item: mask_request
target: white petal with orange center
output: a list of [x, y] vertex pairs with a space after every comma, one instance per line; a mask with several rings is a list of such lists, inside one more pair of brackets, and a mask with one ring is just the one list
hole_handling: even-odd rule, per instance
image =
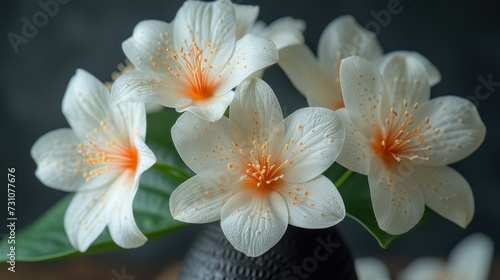
[[83, 253], [108, 225], [113, 239], [120, 247], [129, 248], [141, 246], [146, 240], [135, 223], [132, 211], [133, 199], [137, 190], [141, 174], [153, 165], [156, 160], [154, 155], [144, 142], [143, 138], [146, 133], [146, 121], [144, 104], [134, 103], [116, 105], [111, 102], [110, 93], [104, 85], [89, 73], [79, 69], [69, 84], [63, 100], [63, 112], [74, 130], [62, 129], [51, 132], [40, 138], [32, 149], [32, 154], [39, 167], [36, 175], [49, 186], [60, 189], [77, 192], [68, 206], [64, 220], [65, 230], [72, 245]]
[[[221, 211], [221, 226], [226, 236], [236, 249], [250, 256], [258, 256], [270, 249], [283, 235], [289, 222], [288, 210], [286, 201], [278, 192], [284, 191], [287, 186], [297, 182], [318, 194], [323, 193], [325, 200], [333, 199], [335, 201], [321, 201], [312, 194], [310, 203], [318, 203], [318, 212], [310, 212], [310, 222], [297, 221], [297, 223], [319, 227], [336, 223], [345, 213], [341, 199], [332, 183], [319, 179], [309, 186], [307, 181], [318, 176], [333, 162], [342, 146], [344, 131], [340, 120], [333, 111], [322, 108], [310, 108], [301, 110], [284, 120], [277, 100], [269, 86], [259, 79], [250, 79], [238, 86], [236, 96], [230, 111], [230, 120], [224, 117], [214, 123], [203, 120], [188, 112], [179, 118], [172, 130], [172, 136], [179, 153], [188, 166], [199, 175], [182, 184], [172, 195], [170, 204], [172, 212], [177, 219], [195, 222], [209, 222], [217, 219], [217, 210]], [[333, 188], [326, 191], [317, 191], [318, 185]], [[312, 216], [321, 216], [321, 212], [325, 213], [323, 221]], [[298, 154], [302, 142], [304, 155]], [[291, 169], [291, 163], [296, 163], [299, 168]], [[288, 157], [298, 162], [287, 161]], [[228, 194], [223, 194], [227, 189], [231, 189]], [[292, 130], [287, 134], [286, 129]], [[306, 154], [313, 158], [307, 158]]]
[[[215, 2], [189, 1], [185, 2], [178, 12], [174, 21], [170, 24], [154, 21], [141, 22], [136, 28], [133, 36], [124, 43], [124, 49], [139, 65], [139, 70], [151, 70], [155, 72], [127, 73], [118, 78], [113, 86], [112, 91], [115, 102], [157, 102], [167, 107], [175, 108], [179, 112], [190, 111], [202, 118], [212, 121], [219, 120], [234, 97], [232, 89], [255, 72], [276, 62], [278, 58], [276, 47], [271, 41], [250, 34], [236, 41], [236, 20], [235, 9], [229, 0], [220, 0]], [[146, 50], [141, 52], [142, 47]]]
[[234, 50], [234, 43], [236, 40], [236, 19], [234, 9], [230, 1], [224, 0], [219, 0], [214, 2], [192, 1], [186, 1], [178, 11], [173, 22], [173, 44], [178, 56], [182, 56], [182, 48], [187, 52], [192, 45], [204, 51], [202, 55], [208, 62], [201, 64], [210, 65], [214, 61], [219, 62], [222, 66], [228, 61]]
[[37, 165], [36, 176], [43, 184], [53, 188], [65, 191], [84, 191], [104, 187], [114, 178], [114, 174], [108, 173], [102, 175], [99, 180], [90, 180], [88, 183], [82, 173], [87, 172], [93, 168], [81, 158], [83, 157], [77, 151], [81, 141], [71, 129], [65, 128], [49, 132], [38, 139], [31, 149], [31, 154]]

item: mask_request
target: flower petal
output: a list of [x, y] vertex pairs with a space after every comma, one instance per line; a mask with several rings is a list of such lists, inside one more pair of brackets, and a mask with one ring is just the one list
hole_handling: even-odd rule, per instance
[[166, 50], [172, 48], [172, 24], [156, 20], [145, 20], [138, 23], [134, 28], [133, 35], [122, 43], [122, 47], [124, 52], [127, 57], [137, 69], [151, 71], [168, 73], [168, 67], [176, 64], [171, 58], [171, 54]]
[[[284, 125], [285, 135], [273, 135], [274, 138], [269, 141], [275, 150], [274, 154], [279, 154], [279, 150], [282, 150], [280, 157], [283, 161], [288, 160], [287, 165], [283, 171], [284, 176], [283, 180], [289, 183], [301, 183], [306, 182], [316, 177], [322, 173], [333, 164], [340, 152], [344, 142], [345, 132], [344, 127], [341, 120], [335, 112], [329, 109], [323, 108], [305, 108], [295, 111], [279, 125]], [[278, 138], [283, 139], [279, 146], [272, 142], [278, 141]], [[282, 133], [279, 127], [274, 132]]]
[[379, 259], [372, 257], [363, 257], [361, 258], [357, 258], [354, 260], [355, 268], [358, 279], [363, 280], [390, 280], [390, 273], [387, 267], [383, 261]]
[[261, 36], [269, 39], [275, 43], [278, 50], [280, 50], [291, 45], [302, 44], [304, 43], [304, 38], [303, 33], [306, 26], [305, 21], [299, 19], [295, 19], [290, 17], [285, 17], [276, 20], [270, 24], [266, 27], [259, 30], [251, 30], [250, 32]]
[[215, 123], [204, 120], [189, 112], [180, 116], [172, 128], [172, 139], [179, 154], [188, 167], [198, 174], [212, 170], [213, 172], [222, 171], [232, 173], [236, 171], [239, 166], [238, 149], [233, 146], [232, 139], [237, 139], [237, 135], [243, 133], [231, 121], [224, 117]]
[[343, 166], [355, 172], [366, 175], [369, 173], [370, 162], [373, 155], [372, 151], [370, 148], [370, 141], [354, 127], [345, 108], [339, 108], [336, 112], [342, 121], [346, 131], [344, 144], [342, 150], [337, 159], [337, 162]]
[[175, 189], [170, 198], [170, 211], [174, 219], [190, 223], [206, 223], [216, 221], [221, 219], [221, 212], [224, 205], [234, 194], [235, 187], [239, 184], [234, 180], [230, 180], [226, 173], [222, 172], [218, 173], [209, 172], [205, 172], [192, 177]]
[[416, 52], [406, 51], [394, 51], [389, 53], [388, 53], [376, 60], [379, 65], [383, 65], [393, 56], [400, 56], [405, 57], [411, 60], [416, 60], [420, 62], [424, 67], [426, 71], [428, 80], [430, 86], [433, 86], [440, 82], [441, 76], [439, 70], [426, 58], [420, 54]]
[[77, 69], [76, 74], [71, 78], [63, 98], [62, 107], [62, 111], [73, 130], [82, 140], [86, 140], [86, 136], [89, 132], [93, 132], [97, 128], [101, 128], [101, 122], [109, 118], [117, 125], [118, 130], [124, 132], [126, 128], [119, 122], [114, 122], [120, 119], [118, 110], [112, 103], [110, 94], [105, 85], [89, 73], [81, 69]]
[[187, 111], [191, 112], [199, 117], [208, 121], [216, 121], [220, 119], [224, 114], [226, 110], [233, 100], [235, 93], [231, 90], [220, 96], [214, 96], [207, 100], [193, 100], [191, 104], [186, 107], [179, 107], [175, 109], [179, 112]]
[[384, 81], [376, 65], [360, 57], [354, 56], [343, 59], [340, 68], [340, 75], [342, 94], [344, 99], [345, 107], [354, 126], [357, 129], [366, 136], [373, 135], [374, 129], [378, 129], [379, 125], [384, 123], [385, 118], [379, 113], [389, 110], [390, 106]]
[[77, 193], [73, 198], [68, 207], [65, 213], [64, 220], [64, 227], [67, 235], [72, 246], [81, 252], [85, 252], [88, 248], [102, 232], [111, 219], [112, 215], [111, 209], [114, 207], [114, 203], [117, 198], [108, 194], [109, 188], [101, 188], [85, 192]]
[[471, 279], [484, 280], [488, 279], [489, 273], [493, 258], [494, 250], [494, 243], [490, 238], [483, 234], [479, 233], [475, 233], [467, 237], [454, 247], [455, 248], [450, 252], [447, 265], [449, 271], [453, 273], [454, 276], [461, 277], [464, 279]]
[[450, 279], [446, 277], [452, 277], [446, 271], [445, 264], [442, 259], [430, 257], [422, 257], [412, 262], [398, 274], [398, 280], [413, 280], [436, 279], [440, 279], [437, 277], [445, 277], [444, 279]]
[[339, 73], [333, 74], [319, 64], [311, 50], [305, 44], [298, 44], [281, 49], [279, 53], [280, 58], [278, 63], [297, 90], [307, 98], [309, 106], [314, 107], [323, 107], [335, 110], [344, 106], [339, 80], [335, 78]]
[[236, 88], [236, 97], [231, 105], [229, 114], [230, 120], [237, 124], [244, 131], [248, 134], [248, 138], [253, 137], [258, 140], [260, 137], [267, 138], [270, 136], [270, 132], [283, 120], [283, 116], [279, 102], [273, 91], [267, 83], [260, 79], [252, 78], [244, 81]]
[[288, 222], [288, 213], [287, 206], [283, 198], [277, 193], [271, 192], [267, 195], [257, 195], [253, 192], [240, 192], [233, 196], [225, 205], [222, 210], [221, 226], [225, 235], [233, 246], [238, 250], [251, 257], [259, 256], [265, 253], [277, 243], [285, 233]]
[[233, 3], [232, 5], [235, 11], [236, 25], [237, 25], [236, 34], [236, 38], [237, 40], [241, 38], [250, 31], [258, 16], [259, 12], [259, 6], [235, 4]]
[[474, 212], [474, 203], [473, 194], [469, 184], [457, 171], [449, 167], [429, 167], [421, 166], [414, 171], [414, 177], [423, 193], [426, 205], [438, 214], [464, 228], [469, 224], [472, 219]]
[[219, 74], [223, 82], [214, 95], [219, 95], [228, 91], [240, 84], [245, 79], [257, 71], [278, 62], [278, 52], [274, 43], [267, 39], [251, 34], [247, 34], [236, 42], [234, 53], [228, 62], [224, 63], [221, 61], [214, 61], [214, 64], [218, 63], [219, 66], [214, 65], [214, 68], [220, 67], [223, 70]]
[[[375, 175], [369, 175], [368, 177], [374, 213], [377, 221], [380, 228], [388, 233], [396, 235], [404, 233], [410, 230], [420, 221], [425, 209], [425, 205], [424, 198], [418, 184], [411, 176], [406, 178], [400, 177], [395, 174], [382, 170]], [[383, 163], [372, 164], [371, 168], [381, 168]]]
[[135, 102], [155, 102], [167, 107], [174, 108], [185, 106], [191, 103], [191, 99], [187, 98], [182, 92], [178, 90], [181, 82], [180, 79], [171, 77], [166, 74], [144, 71], [133, 71], [122, 74], [114, 83], [111, 92], [114, 103]]
[[[421, 62], [421, 61], [412, 56], [407, 56], [397, 52], [387, 56], [379, 67], [383, 77], [387, 91], [391, 99], [391, 104], [396, 112], [405, 112], [404, 99], [411, 107], [416, 103], [422, 103], [430, 99], [430, 88], [425, 67]], [[388, 109], [387, 114], [391, 113]]]
[[306, 228], [325, 228], [330, 227], [342, 221], [345, 216], [346, 212], [342, 197], [332, 182], [326, 176], [321, 175], [307, 182], [295, 184], [288, 184], [275, 190], [285, 199], [288, 206], [289, 216], [289, 224], [299, 227]]
[[281, 49], [279, 53], [279, 59], [278, 63], [297, 90], [303, 95], [307, 96], [312, 92], [311, 88], [318, 82], [317, 76], [320, 71], [319, 64], [312, 51], [304, 44], [298, 44]]
[[338, 18], [333, 21], [326, 27], [321, 36], [318, 45], [318, 56], [319, 60], [325, 67], [330, 68], [336, 63], [340, 63], [343, 58], [355, 55], [362, 57], [368, 60], [374, 59], [382, 55], [382, 49], [376, 38], [375, 34], [361, 27], [352, 16], [346, 15]]
[[173, 34], [175, 50], [178, 51], [182, 48], [189, 48], [190, 42], [195, 42], [201, 49], [208, 51], [212, 50], [211, 57], [212, 61], [225, 65], [228, 61], [235, 48], [234, 42], [236, 41], [236, 19], [234, 9], [230, 1], [224, 0], [213, 1], [215, 2], [191, 1], [186, 1], [178, 11], [174, 20]]
[[131, 178], [122, 178], [119, 184], [115, 184], [109, 192], [109, 194], [120, 198], [113, 201], [113, 208], [109, 210], [111, 211], [108, 228], [113, 241], [122, 248], [136, 248], [142, 246], [147, 240], [147, 239], [138, 227], [135, 221], [133, 211], [133, 201], [138, 189], [138, 181], [134, 182]]
[[423, 123], [428, 116], [430, 128], [425, 133], [423, 139], [424, 141], [423, 146], [432, 146], [431, 150], [427, 152], [430, 160], [425, 163], [435, 166], [439, 166], [451, 164], [460, 160], [468, 156], [479, 147], [485, 138], [486, 130], [485, 126], [481, 120], [476, 108], [471, 102], [463, 98], [452, 96], [446, 96], [433, 99], [425, 103], [420, 105], [414, 119], [416, 123]]
[[117, 122], [123, 122], [122, 126], [126, 128], [128, 133], [128, 139], [132, 142], [136, 136], [140, 137], [144, 139], [146, 135], [146, 131], [147, 125], [145, 104], [137, 102], [130, 102], [111, 106], [116, 106], [121, 116], [122, 117], [114, 121]]
[[154, 154], [148, 146], [147, 146], [142, 138], [138, 136], [137, 135], [134, 139], [134, 144], [137, 149], [138, 153], [138, 158], [139, 158], [136, 171], [135, 172], [135, 180], [137, 184], [140, 180], [140, 176], [148, 169], [155, 164], [156, 160], [156, 158]]
[[45, 185], [59, 190], [68, 191], [81, 191], [95, 189], [104, 186], [115, 177], [111, 172], [106, 172], [100, 175], [98, 180], [90, 180], [88, 183], [83, 175], [84, 169], [92, 169], [83, 159], [81, 155], [77, 152], [78, 146], [81, 142], [75, 133], [69, 128], [55, 130], [45, 134], [36, 141], [31, 150], [31, 154], [37, 165], [36, 176]]

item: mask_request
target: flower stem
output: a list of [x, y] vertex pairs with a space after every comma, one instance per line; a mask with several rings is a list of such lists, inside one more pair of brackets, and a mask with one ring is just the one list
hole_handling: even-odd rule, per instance
[[335, 183], [334, 183], [338, 190], [339, 189], [340, 189], [351, 176], [353, 173], [353, 171], [348, 169], [343, 173], [339, 179], [337, 179]]
[[180, 182], [183, 182], [192, 177], [192, 175], [182, 169], [179, 168], [174, 166], [162, 163], [156, 162], [153, 167], [158, 170], [162, 172], [168, 176]]

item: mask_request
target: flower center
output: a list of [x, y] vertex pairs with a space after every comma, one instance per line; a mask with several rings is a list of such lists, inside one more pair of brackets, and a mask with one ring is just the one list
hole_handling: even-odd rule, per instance
[[[375, 152], [383, 161], [386, 165], [391, 166], [400, 162], [404, 159], [412, 161], [417, 159], [429, 161], [428, 151], [432, 150], [432, 146], [428, 145], [424, 146], [424, 133], [428, 130], [433, 129], [429, 122], [428, 116], [423, 123], [415, 124], [413, 121], [413, 114], [408, 113], [408, 104], [406, 100], [403, 100], [403, 107], [400, 113], [396, 112], [394, 108], [391, 108], [391, 116], [385, 119], [385, 125], [374, 139], [372, 143]], [[411, 107], [411, 112], [414, 113], [418, 108], [418, 102]], [[435, 129], [433, 133], [438, 133], [440, 129]]]
[[83, 175], [86, 179], [88, 181], [93, 178], [100, 175], [104, 172], [110, 170], [122, 170], [135, 172], [138, 162], [138, 152], [136, 147], [129, 142], [125, 143], [116, 138], [116, 133], [110, 127], [112, 124], [108, 117], [105, 121], [101, 121], [100, 124], [101, 128], [94, 128], [94, 135], [87, 134], [87, 142], [79, 145], [77, 152], [82, 156], [84, 161], [94, 169], [83, 171]]
[[[292, 163], [288, 160], [284, 160], [282, 161], [277, 158], [272, 159], [272, 155], [268, 151], [269, 144], [266, 140], [261, 146], [254, 139], [253, 144], [253, 148], [247, 153], [242, 149], [240, 149], [240, 153], [246, 156], [245, 172], [244, 179], [246, 185], [257, 191], [264, 191], [281, 187], [281, 181], [284, 177], [283, 171], [283, 167]], [[289, 145], [286, 143], [284, 150], [287, 150]], [[237, 143], [233, 143], [234, 147], [238, 147]]]
[[211, 44], [210, 42], [205, 45], [206, 49], [205, 50], [199, 47], [193, 36], [190, 44], [184, 39], [184, 45], [179, 48], [179, 52], [171, 51], [169, 48], [168, 51], [173, 53], [172, 55], [173, 59], [179, 62], [181, 66], [177, 66], [176, 68], [168, 67], [168, 71], [174, 76], [182, 80], [184, 86], [181, 90], [186, 96], [193, 100], [204, 100], [213, 96], [217, 87], [217, 83], [212, 79], [209, 72], [213, 67], [211, 64], [212, 56], [218, 49]]

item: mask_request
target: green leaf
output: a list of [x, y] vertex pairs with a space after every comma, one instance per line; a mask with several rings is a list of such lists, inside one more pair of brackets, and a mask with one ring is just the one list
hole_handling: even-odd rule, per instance
[[[169, 110], [165, 110], [161, 112], [148, 115], [148, 126], [146, 142], [156, 155], [158, 164], [144, 173], [141, 180], [139, 189], [134, 200], [134, 216], [138, 226], [145, 235], [150, 239], [160, 236], [184, 226], [185, 224], [174, 220], [170, 214], [169, 207], [169, 201], [170, 195], [175, 188], [192, 174], [184, 164], [174, 147], [170, 134], [170, 129], [180, 114]], [[78, 251], [71, 246], [64, 230], [63, 221], [64, 213], [74, 194], [69, 194], [57, 203], [32, 224], [24, 229], [16, 231], [15, 244], [8, 244], [8, 237], [0, 242], [0, 261], [7, 261], [11, 246], [15, 246], [16, 261], [40, 261], [78, 254]], [[86, 253], [96, 253], [119, 249], [111, 239], [109, 232], [105, 230], [91, 246]]]
[[[336, 185], [338, 187], [346, 206], [347, 216], [353, 219], [359, 223], [373, 235], [379, 243], [382, 248], [388, 248], [393, 241], [403, 235], [392, 235], [383, 231], [378, 225], [373, 211], [367, 176], [352, 172], [336, 163], [326, 171], [324, 175], [328, 177], [333, 181], [337, 180]], [[426, 207], [424, 214], [421, 220], [416, 226], [417, 227], [426, 222], [432, 214], [432, 211]], [[348, 177], [342, 175], [346, 174], [349, 175], [350, 171], [352, 174]]]

